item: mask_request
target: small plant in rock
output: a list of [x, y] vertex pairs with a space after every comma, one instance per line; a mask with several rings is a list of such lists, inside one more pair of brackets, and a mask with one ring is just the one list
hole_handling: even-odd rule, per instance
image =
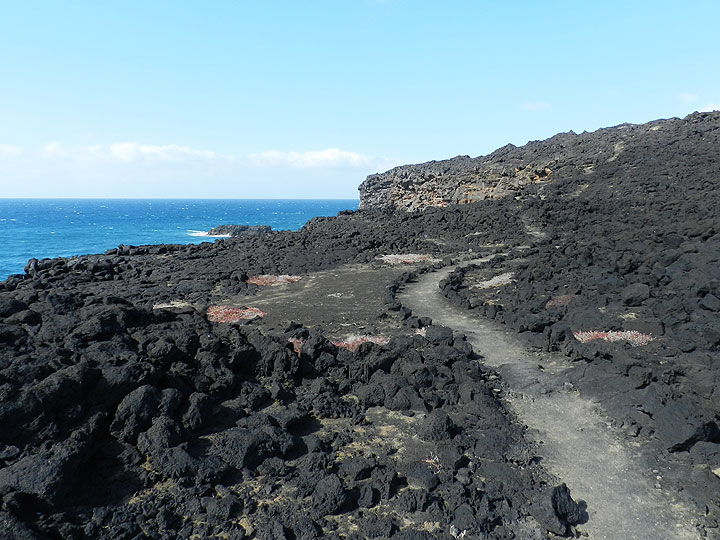
[[590, 342], [598, 339], [610, 342], [626, 341], [633, 346], [641, 346], [646, 345], [655, 339], [651, 334], [644, 334], [634, 330], [622, 331], [594, 331], [584, 331], [572, 332], [575, 338], [582, 343]]
[[287, 275], [255, 275], [257, 276], [252, 276], [247, 279], [247, 283], [262, 286], [273, 286], [290, 283], [294, 283], [303, 279], [299, 276]]
[[301, 338], [296, 338], [290, 337], [292, 338], [288, 338], [288, 342], [292, 344], [294, 352], [298, 355], [300, 355], [301, 349], [305, 342], [305, 339]]
[[431, 454], [424, 459], [424, 462], [432, 468], [436, 474], [442, 471], [442, 466], [439, 459], [437, 455], [431, 453]]
[[220, 305], [209, 306], [207, 313], [208, 321], [220, 323], [229, 323], [238, 322], [242, 320], [249, 320], [257, 318], [261, 318], [267, 314], [257, 308], [251, 307], [238, 308], [236, 307]]
[[335, 346], [349, 350], [354, 352], [362, 343], [371, 342], [380, 345], [387, 345], [389, 342], [389, 338], [379, 335], [374, 336], [372, 335], [353, 335], [341, 340], [332, 342]]

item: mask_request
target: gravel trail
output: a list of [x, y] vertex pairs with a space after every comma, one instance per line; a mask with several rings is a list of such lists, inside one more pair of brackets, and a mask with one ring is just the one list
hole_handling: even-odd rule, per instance
[[565, 368], [567, 361], [561, 356], [544, 353], [540, 355], [528, 351], [513, 334], [499, 324], [452, 305], [443, 297], [437, 284], [456, 267], [448, 267], [440, 271], [422, 275], [416, 283], [409, 283], [399, 297], [403, 305], [412, 309], [414, 315], [431, 317], [434, 323], [450, 327], [455, 331], [465, 333], [484, 363], [498, 371], [508, 388], [506, 397], [518, 420], [527, 426], [530, 434], [541, 446], [540, 452], [545, 468], [568, 485], [575, 500], [586, 502], [589, 520], [579, 527], [593, 540], [686, 540], [702, 538], [694, 526], [698, 518], [672, 493], [657, 486], [657, 475], [662, 473], [654, 462], [650, 442], [641, 446], [614, 430], [597, 405], [572, 389], [559, 386], [556, 375]]

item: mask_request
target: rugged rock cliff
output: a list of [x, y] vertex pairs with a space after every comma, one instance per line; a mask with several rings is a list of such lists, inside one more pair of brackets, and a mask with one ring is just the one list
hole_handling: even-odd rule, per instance
[[509, 144], [488, 155], [474, 158], [459, 156], [451, 159], [396, 167], [384, 173], [371, 175], [360, 185], [360, 208], [394, 208], [414, 211], [430, 206], [444, 206], [512, 196], [542, 195], [547, 185], [562, 180], [572, 179], [590, 183], [596, 178], [611, 176], [615, 174], [666, 175], [665, 166], [674, 153], [694, 154], [692, 146], [705, 147], [710, 141], [702, 134], [720, 128], [720, 113], [694, 113], [682, 119], [675, 118], [655, 121], [638, 125], [626, 124], [579, 134], [572, 132], [559, 134], [543, 141], [533, 141], [519, 148]]

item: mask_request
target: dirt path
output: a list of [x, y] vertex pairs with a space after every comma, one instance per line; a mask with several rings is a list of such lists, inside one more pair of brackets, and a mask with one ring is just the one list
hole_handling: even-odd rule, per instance
[[538, 355], [527, 351], [512, 334], [498, 324], [451, 305], [441, 294], [437, 283], [456, 268], [450, 267], [441, 271], [422, 275], [417, 282], [409, 284], [399, 298], [402, 304], [412, 309], [414, 315], [431, 317], [434, 323], [444, 325], [466, 334], [476, 352], [484, 357], [483, 362], [497, 370], [509, 388], [508, 400], [520, 422], [528, 426], [530, 434], [543, 447], [540, 451], [546, 469], [568, 484], [574, 499], [587, 502], [588, 522], [580, 527], [593, 540], [685, 540], [702, 538], [693, 525], [697, 518], [672, 493], [656, 488], [656, 474], [663, 472], [653, 468], [652, 449], [629, 442], [614, 430], [596, 405], [572, 389], [558, 387], [556, 375], [565, 368], [566, 359], [549, 354]]

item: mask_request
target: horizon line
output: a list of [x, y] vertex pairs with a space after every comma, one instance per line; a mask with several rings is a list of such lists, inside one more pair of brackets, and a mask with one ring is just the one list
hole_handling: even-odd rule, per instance
[[312, 197], [286, 198], [264, 197], [247, 197], [249, 198], [233, 197], [224, 198], [216, 197], [0, 197], [0, 200], [285, 200], [289, 201], [296, 200], [304, 200], [313, 201], [325, 200], [330, 201], [335, 200], [340, 201], [355, 200], [359, 201], [359, 198], [322, 198]]

